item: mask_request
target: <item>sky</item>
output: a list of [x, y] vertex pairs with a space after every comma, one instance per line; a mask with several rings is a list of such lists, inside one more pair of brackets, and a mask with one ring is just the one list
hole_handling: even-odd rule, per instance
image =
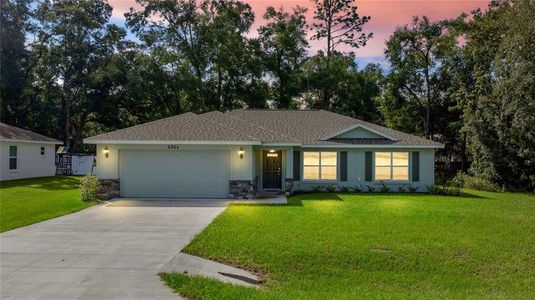
[[[357, 62], [361, 68], [368, 63], [377, 63], [387, 67], [383, 53], [385, 46], [385, 42], [398, 26], [402, 26], [410, 23], [413, 16], [427, 15], [432, 20], [458, 17], [463, 12], [467, 13], [479, 7], [484, 9], [490, 1], [484, 0], [356, 0], [360, 16], [366, 15], [372, 18], [364, 27], [364, 32], [373, 32], [373, 37], [365, 47], [356, 50]], [[251, 31], [251, 35], [256, 34], [256, 28], [263, 24], [262, 16], [268, 6], [281, 7], [289, 10], [297, 5], [309, 8], [307, 17], [308, 21], [312, 21], [313, 6], [310, 0], [241, 0], [250, 4], [256, 16], [256, 21]], [[130, 7], [138, 8], [134, 0], [107, 0], [114, 7], [112, 22], [117, 24], [124, 25], [124, 13], [128, 11]], [[311, 41], [309, 50], [312, 54], [322, 48], [322, 43], [317, 41]]]

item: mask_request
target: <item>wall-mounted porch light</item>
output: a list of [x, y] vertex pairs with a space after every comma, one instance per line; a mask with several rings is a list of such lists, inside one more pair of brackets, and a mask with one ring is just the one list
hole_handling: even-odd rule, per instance
[[105, 158], [108, 158], [109, 156], [109, 150], [106, 145], [104, 149], [103, 150], [103, 151]]
[[244, 159], [243, 158], [245, 151], [241, 146], [240, 149], [239, 148], [238, 153], [240, 157], [240, 159]]

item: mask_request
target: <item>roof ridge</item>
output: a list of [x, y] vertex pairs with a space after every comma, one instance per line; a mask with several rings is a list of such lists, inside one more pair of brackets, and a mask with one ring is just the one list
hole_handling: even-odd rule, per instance
[[[235, 130], [225, 125], [202, 116], [203, 115], [195, 115], [198, 117], [208, 121], [218, 126], [229, 130], [240, 135], [247, 136], [250, 138], [252, 138], [253, 141], [260, 141], [259, 139], [247, 134]], [[222, 113], [218, 111], [213, 111], [209, 113], [211, 113], [215, 112]]]
[[113, 133], [121, 132], [127, 130], [154, 123], [158, 123], [174, 118], [187, 115], [196, 115], [194, 116], [198, 115], [192, 112], [185, 112], [183, 113], [156, 120], [150, 121], [143, 123], [127, 127], [104, 133], [103, 133], [93, 136], [86, 138], [87, 139], [92, 139], [102, 135], [105, 135]]
[[243, 119], [237, 117], [227, 113], [224, 113], [224, 115], [226, 115], [232, 118], [251, 125], [259, 129], [268, 131], [269, 132], [278, 134], [295, 142], [299, 143], [299, 141], [293, 138], [288, 136], [281, 132], [270, 129]]

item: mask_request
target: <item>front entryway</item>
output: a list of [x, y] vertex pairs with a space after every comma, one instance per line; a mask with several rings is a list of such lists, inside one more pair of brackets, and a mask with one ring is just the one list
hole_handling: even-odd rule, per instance
[[282, 151], [276, 151], [270, 150], [268, 151], [263, 151], [262, 155], [263, 159], [263, 175], [262, 177], [263, 189], [281, 189], [282, 177]]

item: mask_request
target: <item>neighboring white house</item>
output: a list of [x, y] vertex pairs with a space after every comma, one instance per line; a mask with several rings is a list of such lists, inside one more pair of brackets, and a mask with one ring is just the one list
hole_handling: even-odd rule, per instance
[[227, 113], [215, 112], [200, 114], [187, 113], [88, 138], [83, 142], [97, 145], [97, 152], [95, 173], [100, 179], [117, 182], [113, 186], [120, 186], [120, 195], [124, 197], [160, 197], [223, 198], [235, 193], [236, 187], [245, 191], [283, 191], [289, 193], [327, 187], [357, 187], [366, 190], [370, 187], [380, 188], [385, 184], [393, 191], [398, 191], [400, 187], [407, 190], [410, 186], [424, 192], [426, 187], [434, 184], [434, 151], [444, 145], [426, 139], [334, 113], [321, 110], [236, 110]]
[[49, 176], [55, 175], [55, 144], [62, 144], [61, 141], [41, 135], [36, 133], [3, 123], [0, 123], [0, 165], [1, 171], [0, 176], [0, 180], [8, 180], [26, 178]]

